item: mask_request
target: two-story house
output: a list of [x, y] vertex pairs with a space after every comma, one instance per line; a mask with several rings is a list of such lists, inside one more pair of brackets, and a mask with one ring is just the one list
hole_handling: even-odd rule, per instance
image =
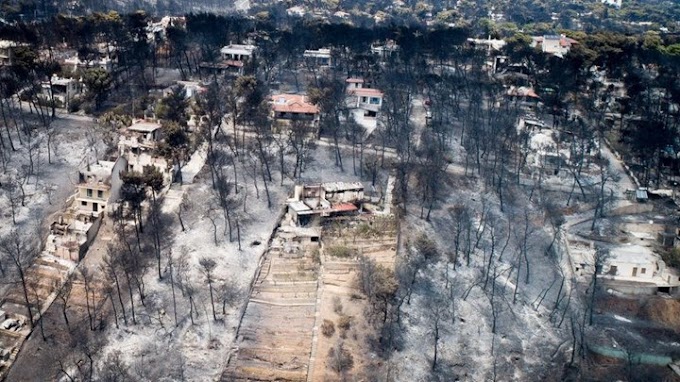
[[271, 103], [272, 117], [276, 123], [275, 129], [280, 130], [290, 128], [292, 122], [297, 121], [306, 123], [313, 127], [314, 135], [318, 132], [320, 117], [320, 111], [318, 107], [310, 102], [305, 95], [293, 94], [275, 94], [271, 96]]
[[306, 50], [303, 54], [304, 59], [308, 66], [325, 68], [326, 67], [332, 67], [332, 60], [331, 49], [327, 48], [322, 48], [317, 50]]
[[547, 35], [535, 37], [532, 37], [531, 47], [539, 49], [544, 53], [551, 54], [560, 57], [562, 57], [568, 53], [573, 45], [579, 43], [576, 40], [569, 38], [562, 34], [563, 35]]
[[134, 122], [132, 125], [124, 129], [120, 136], [118, 146], [119, 155], [125, 158], [127, 162], [127, 171], [133, 171], [143, 173], [144, 167], [150, 165], [156, 167], [163, 175], [165, 183], [170, 183], [172, 180], [172, 167], [166, 158], [156, 155], [155, 150], [162, 139], [162, 126], [156, 122], [143, 120]]
[[346, 90], [347, 96], [346, 105], [350, 111], [352, 116], [356, 122], [365, 128], [369, 134], [377, 127], [377, 121], [379, 113], [383, 103], [384, 93], [377, 89], [366, 87], [364, 80], [359, 78], [349, 78], [346, 80], [347, 86]]
[[15, 41], [5, 40], [0, 40], [0, 66], [10, 66], [14, 64], [15, 56], [15, 51], [19, 46], [26, 45]]
[[83, 87], [81, 82], [72, 78], [65, 78], [54, 76], [48, 81], [43, 81], [41, 84], [41, 97], [48, 101], [54, 100], [57, 107], [68, 107], [73, 99], [80, 95]]
[[88, 165], [87, 169], [79, 171], [79, 178], [73, 207], [77, 214], [96, 217], [105, 210], [110, 200], [116, 200], [120, 198], [120, 190], [122, 183], [120, 177], [120, 173], [125, 170], [126, 161], [123, 157], [119, 157], [114, 160], [106, 161], [98, 161], [96, 164]]

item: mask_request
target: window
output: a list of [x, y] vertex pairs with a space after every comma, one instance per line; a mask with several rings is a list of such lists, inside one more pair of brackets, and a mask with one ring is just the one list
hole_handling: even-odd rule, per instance
[[381, 104], [380, 103], [380, 98], [376, 97], [371, 97], [370, 102], [370, 104], [377, 105]]
[[93, 194], [93, 190], [91, 189], [87, 189], [87, 197], [92, 197]]
[[361, 98], [361, 102], [364, 103], [368, 102], [367, 101], [367, 97], [363, 96]]
[[617, 266], [613, 265], [611, 265], [608, 273], [610, 275], [617, 275]]
[[641, 274], [646, 274], [646, 268], [641, 268], [640, 273]]
[[102, 197], [103, 199], [103, 192], [102, 190], [98, 190], [97, 193], [97, 197], [101, 199]]
[[85, 201], [81, 201], [81, 205], [83, 206], [87, 206], [87, 202]]

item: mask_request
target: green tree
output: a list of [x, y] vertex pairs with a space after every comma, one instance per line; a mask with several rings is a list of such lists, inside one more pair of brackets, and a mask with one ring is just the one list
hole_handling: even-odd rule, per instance
[[187, 125], [188, 116], [187, 115], [187, 109], [189, 105], [186, 95], [186, 90], [183, 85], [179, 85], [172, 88], [172, 91], [166, 96], [159, 101], [155, 111], [156, 117], [160, 119], [175, 122], [184, 127]]
[[110, 73], [101, 68], [95, 68], [93, 69], [89, 69], [84, 73], [83, 80], [84, 83], [87, 88], [87, 97], [94, 102], [95, 109], [98, 110], [101, 106], [108, 96], [110, 87], [112, 83], [112, 79]]

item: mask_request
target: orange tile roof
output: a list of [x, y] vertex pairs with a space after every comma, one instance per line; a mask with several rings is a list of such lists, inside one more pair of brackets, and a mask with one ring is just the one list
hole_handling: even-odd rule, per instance
[[352, 89], [351, 88], [350, 93], [359, 96], [375, 96], [382, 97], [384, 93], [377, 89], [369, 88], [360, 88], [358, 89]]
[[276, 94], [271, 96], [272, 104], [272, 109], [276, 112], [306, 114], [315, 114], [319, 113], [319, 109], [316, 105], [309, 103], [304, 95], [288, 94]]

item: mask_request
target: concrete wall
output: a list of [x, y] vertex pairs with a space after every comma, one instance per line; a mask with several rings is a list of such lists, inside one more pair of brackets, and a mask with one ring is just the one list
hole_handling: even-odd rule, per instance
[[[617, 273], [613, 276], [632, 277], [641, 281], [652, 281], [654, 274], [657, 270], [657, 264], [650, 262], [646, 264], [637, 264], [623, 262], [612, 259], [610, 264], [607, 265], [612, 266], [617, 266]], [[608, 266], [605, 270], [605, 272], [608, 272], [610, 268]], [[634, 276], [632, 275], [636, 269], [636, 275]], [[643, 268], [645, 270], [644, 275], [642, 272]]]
[[650, 212], [654, 210], [654, 205], [651, 203], [637, 203], [631, 205], [619, 207], [605, 212], [605, 216], [615, 216], [635, 214], [640, 214]]
[[80, 246], [79, 255], [79, 260], [82, 260], [90, 246], [95, 239], [100, 227], [103, 220], [104, 214], [99, 214], [97, 218], [93, 222], [92, 226], [90, 228], [87, 232], [86, 237], [86, 242]]
[[120, 199], [120, 191], [123, 183], [119, 174], [127, 169], [128, 162], [124, 157], [120, 156], [116, 161], [113, 167], [111, 177], [111, 186], [110, 193], [108, 199], [109, 202], [116, 201]]

